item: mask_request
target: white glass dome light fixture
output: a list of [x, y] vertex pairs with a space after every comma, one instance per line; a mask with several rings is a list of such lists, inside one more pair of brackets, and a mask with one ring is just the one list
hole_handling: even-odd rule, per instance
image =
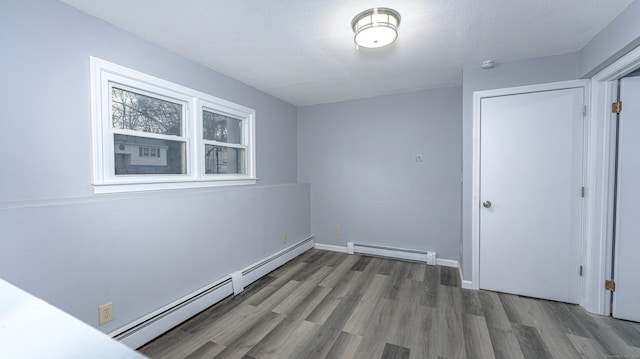
[[354, 41], [358, 47], [371, 48], [379, 48], [390, 44], [395, 41], [398, 35], [397, 29], [400, 23], [400, 14], [395, 10], [387, 8], [373, 8], [364, 11], [355, 16], [351, 23], [353, 31], [355, 32]]

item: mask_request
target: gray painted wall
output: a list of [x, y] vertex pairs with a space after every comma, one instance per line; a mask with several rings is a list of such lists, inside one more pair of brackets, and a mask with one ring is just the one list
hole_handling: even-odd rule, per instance
[[[97, 325], [96, 306], [114, 300], [115, 321], [99, 329], [109, 332], [189, 292], [281, 248], [281, 235], [286, 232], [291, 242], [316, 233], [320, 243], [343, 245], [349, 240], [439, 251], [439, 257], [462, 260], [465, 278], [470, 278], [470, 240], [472, 92], [481, 90], [573, 79], [591, 75], [640, 43], [640, 2], [635, 2], [576, 55], [571, 54], [498, 65], [495, 69], [464, 68], [462, 88], [450, 88], [301, 108], [297, 113], [294, 107], [53, 0], [5, 0], [0, 13], [0, 64], [4, 70], [0, 90], [3, 113], [0, 160], [3, 165], [0, 193], [0, 276], [43, 298], [92, 325]], [[205, 190], [168, 191], [126, 195], [94, 196], [90, 185], [89, 54], [256, 109], [259, 186]], [[415, 152], [424, 152], [424, 163], [415, 163]], [[465, 175], [462, 190], [459, 183], [460, 167]], [[336, 225], [341, 227], [341, 234], [333, 232]], [[463, 244], [462, 258], [457, 248]], [[295, 183], [297, 179], [313, 186]]]
[[464, 279], [471, 279], [471, 200], [472, 180], [471, 176], [472, 164], [472, 100], [473, 92], [475, 91], [559, 81], [581, 78], [589, 78], [609, 65], [640, 44], [640, 2], [635, 1], [576, 54], [571, 54], [540, 58], [505, 64], [500, 64], [491, 70], [483, 70], [476, 67], [463, 69], [463, 100], [462, 153], [463, 175], [462, 204], [462, 244], [463, 248], [461, 261]]
[[467, 280], [471, 280], [471, 255], [472, 251], [471, 242], [472, 183], [473, 127], [473, 93], [477, 91], [553, 82], [568, 80], [573, 80], [577, 78], [577, 53], [539, 58], [511, 63], [497, 64], [495, 68], [487, 70], [476, 67], [463, 69], [463, 109], [462, 132], [462, 159], [463, 177], [462, 200], [462, 245], [463, 249], [461, 263], [463, 270], [463, 277]]
[[[343, 246], [349, 241], [415, 249], [435, 250], [440, 258], [458, 259], [460, 231], [460, 175], [461, 87], [447, 88], [298, 108], [298, 181], [311, 183], [311, 200], [312, 230], [318, 243]], [[424, 161], [419, 163], [415, 160], [416, 151], [424, 154]], [[340, 226], [340, 234], [335, 233], [335, 226]]]
[[[286, 233], [290, 243], [310, 236], [310, 194], [308, 185], [297, 183], [296, 149], [297, 109], [291, 105], [133, 36], [106, 23], [53, 0], [3, 1], [0, 13], [0, 63], [4, 73], [0, 88], [3, 112], [0, 159], [3, 166], [0, 190], [0, 277], [57, 306], [91, 325], [97, 326], [97, 307], [113, 300], [115, 320], [99, 329], [109, 332], [224, 276], [283, 248], [282, 234]], [[89, 61], [91, 55], [246, 106], [256, 109], [258, 186], [245, 187], [151, 192], [125, 195], [93, 195], [91, 185], [91, 151]]]
[[640, 1], [633, 1], [621, 14], [579, 51], [579, 77], [584, 78], [591, 77], [634, 48], [640, 45]]

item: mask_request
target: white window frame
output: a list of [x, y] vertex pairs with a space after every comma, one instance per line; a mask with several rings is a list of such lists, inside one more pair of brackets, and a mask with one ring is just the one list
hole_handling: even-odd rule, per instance
[[[93, 188], [95, 193], [110, 193], [155, 190], [256, 184], [257, 180], [255, 160], [255, 110], [173, 83], [94, 57], [90, 57], [92, 128]], [[185, 143], [186, 174], [161, 174], [115, 175], [113, 134], [121, 134], [139, 136], [140, 132], [112, 128], [111, 109], [111, 88], [114, 84], [119, 87], [139, 93], [178, 103], [183, 106], [183, 120], [181, 136], [161, 135], [150, 133], [144, 133], [144, 137], [181, 141]], [[204, 109], [242, 120], [242, 144], [219, 143], [221, 146], [245, 149], [245, 174], [205, 174], [205, 143], [212, 142], [203, 140], [203, 118], [202, 113]]]
[[[231, 148], [244, 149], [247, 157], [249, 156], [250, 150], [249, 146], [247, 146], [245, 139], [249, 137], [250, 135], [248, 126], [242, 125], [242, 144], [237, 144], [203, 139], [201, 145], [200, 145], [202, 153], [200, 157], [200, 162], [204, 176], [207, 178], [209, 177], [222, 179], [235, 175], [229, 174], [207, 174], [205, 166], [205, 153], [206, 145], [210, 145]], [[201, 119], [201, 124], [204, 125], [203, 114], [204, 111], [212, 112], [240, 120], [244, 122], [244, 114], [231, 107], [224, 107], [208, 101], [201, 101], [198, 108], [198, 112]], [[246, 162], [249, 162], [248, 157]]]

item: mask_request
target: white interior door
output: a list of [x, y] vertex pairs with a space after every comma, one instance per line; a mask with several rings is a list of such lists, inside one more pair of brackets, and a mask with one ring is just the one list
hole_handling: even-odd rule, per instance
[[613, 295], [613, 305], [612, 312], [615, 317], [635, 321], [640, 321], [640, 280], [637, 276], [640, 272], [640, 77], [629, 77], [621, 80], [620, 94], [623, 105], [619, 120], [618, 167], [617, 192], [616, 229], [614, 267], [614, 277], [616, 284], [616, 289]]
[[480, 105], [480, 175], [479, 284], [479, 288], [572, 303], [579, 303], [580, 225], [581, 209], [584, 87], [578, 87], [483, 98]]

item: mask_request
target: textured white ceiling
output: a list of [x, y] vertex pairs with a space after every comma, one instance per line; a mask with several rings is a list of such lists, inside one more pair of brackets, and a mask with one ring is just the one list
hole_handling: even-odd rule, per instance
[[[483, 60], [492, 59], [497, 63], [574, 52], [581, 48], [630, 4], [632, 0], [410, 0], [261, 0], [59, 0], [125, 30], [295, 105], [302, 106], [461, 84], [463, 66], [479, 66]], [[355, 48], [350, 22], [358, 12], [373, 7], [389, 7], [398, 11], [402, 18], [397, 42], [385, 48], [369, 50]]]

